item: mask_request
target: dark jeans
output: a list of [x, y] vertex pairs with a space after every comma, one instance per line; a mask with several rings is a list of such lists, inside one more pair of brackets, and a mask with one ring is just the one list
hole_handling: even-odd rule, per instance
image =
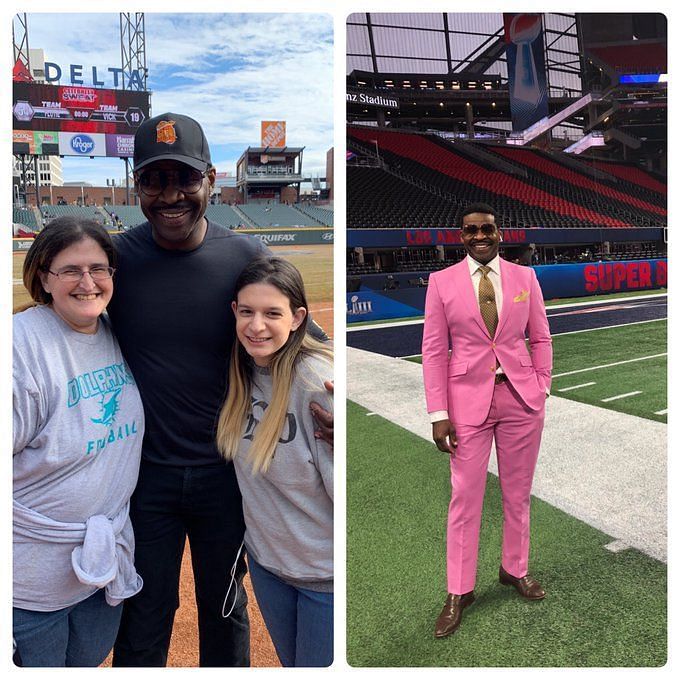
[[17, 648], [14, 660], [17, 665], [28, 667], [97, 667], [105, 660], [112, 647], [120, 621], [122, 605], [114, 607], [107, 604], [103, 590], [99, 590], [80, 603], [60, 610], [49, 612], [32, 611], [13, 608], [13, 633]]
[[[232, 464], [220, 464], [196, 467], [165, 466], [143, 461], [137, 487], [131, 501], [130, 514], [135, 534], [135, 567], [145, 582], [139, 594], [125, 601], [120, 630], [114, 648], [113, 666], [165, 666], [175, 613], [179, 605], [179, 578], [185, 539], [189, 537], [198, 612], [200, 666], [250, 666], [249, 622], [246, 609], [247, 599], [242, 582], [246, 569], [243, 554], [239, 557], [236, 572], [238, 589], [232, 586], [225, 608], [224, 603], [231, 580], [231, 573], [244, 533], [241, 498]], [[231, 609], [237, 591], [236, 602], [229, 618], [222, 617]]]
[[258, 605], [280, 660], [284, 667], [329, 667], [333, 660], [333, 592], [318, 592], [290, 585], [264, 568], [249, 556], [250, 576]]

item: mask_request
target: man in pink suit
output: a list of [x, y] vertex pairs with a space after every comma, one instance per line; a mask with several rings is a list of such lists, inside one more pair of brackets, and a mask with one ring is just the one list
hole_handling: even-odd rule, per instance
[[[551, 337], [540, 287], [533, 269], [509, 263], [498, 256], [500, 237], [493, 208], [482, 203], [469, 206], [463, 213], [461, 237], [467, 256], [462, 262], [431, 275], [426, 300], [422, 353], [427, 409], [433, 426], [433, 438], [439, 450], [450, 454], [452, 494], [447, 523], [447, 568], [448, 598], [435, 626], [435, 637], [447, 637], [459, 627], [463, 610], [474, 601], [479, 532], [491, 443], [495, 440], [504, 514], [502, 554], [499, 575], [500, 583], [514, 586], [521, 596], [533, 601], [546, 596], [538, 582], [528, 574], [530, 494], [544, 420], [545, 402], [550, 388], [552, 361]], [[524, 339], [528, 331], [530, 352]]]

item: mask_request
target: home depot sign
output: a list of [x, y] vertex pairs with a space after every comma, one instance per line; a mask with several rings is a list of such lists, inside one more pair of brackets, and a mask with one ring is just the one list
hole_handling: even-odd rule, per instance
[[286, 146], [286, 121], [261, 121], [261, 147], [267, 147], [282, 148]]

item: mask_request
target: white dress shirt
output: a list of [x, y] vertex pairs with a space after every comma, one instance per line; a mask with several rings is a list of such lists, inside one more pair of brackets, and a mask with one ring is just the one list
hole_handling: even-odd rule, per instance
[[[497, 309], [499, 317], [501, 312], [503, 301], [503, 296], [501, 282], [500, 256], [496, 255], [487, 265], [490, 269], [488, 277], [493, 286]], [[476, 300], [479, 300], [479, 288], [482, 272], [478, 269], [483, 265], [475, 260], [468, 254], [466, 260], [468, 265], [473, 286]], [[431, 423], [443, 420], [447, 420], [449, 417], [448, 412], [443, 410], [429, 413]], [[500, 364], [497, 370], [497, 374], [503, 373]]]
[[[496, 255], [487, 265], [490, 269], [488, 277], [493, 286], [497, 309], [499, 318], [503, 303], [503, 295], [501, 281], [500, 256]], [[479, 287], [482, 276], [482, 272], [478, 269], [483, 265], [468, 255], [466, 259], [469, 268], [475, 294], [475, 298], [479, 300]]]

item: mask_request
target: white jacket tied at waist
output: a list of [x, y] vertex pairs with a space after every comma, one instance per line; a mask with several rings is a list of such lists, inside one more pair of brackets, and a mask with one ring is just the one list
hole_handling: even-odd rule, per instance
[[114, 606], [139, 592], [143, 584], [141, 576], [136, 572], [134, 565], [134, 536], [129, 517], [129, 501], [111, 521], [105, 515], [93, 515], [84, 523], [71, 523], [59, 522], [28, 508], [13, 500], [14, 541], [30, 543], [39, 542], [77, 544], [71, 554], [72, 566], [79, 583], [104, 589], [107, 604]]

